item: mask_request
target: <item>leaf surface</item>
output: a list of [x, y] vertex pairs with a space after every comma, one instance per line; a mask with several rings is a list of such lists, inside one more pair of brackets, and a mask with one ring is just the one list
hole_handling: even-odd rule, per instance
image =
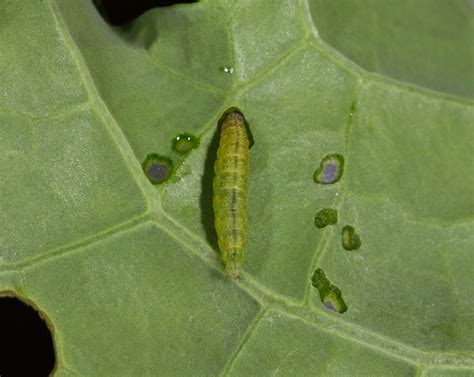
[[[419, 3], [302, 1], [212, 1], [150, 10], [132, 23], [117, 29], [106, 24], [92, 5], [84, 1], [60, 0], [37, 2], [5, 2], [0, 5], [2, 27], [0, 126], [0, 290], [12, 290], [36, 303], [54, 327], [58, 376], [81, 375], [303, 375], [466, 376], [474, 373], [474, 272], [473, 235], [474, 139], [473, 12], [468, 2]], [[250, 153], [248, 250], [241, 277], [235, 284], [226, 278], [217, 247], [212, 208], [212, 183], [219, 117], [232, 105], [244, 113], [255, 141]], [[151, 152], [173, 157], [178, 167], [169, 183], [152, 187], [140, 165]], [[341, 292], [348, 309], [343, 314], [326, 309], [310, 279], [318, 267]], [[321, 186], [311, 178], [325, 156], [336, 153], [344, 156], [344, 172], [339, 182]], [[184, 131], [200, 137], [200, 146], [181, 161], [172, 152], [172, 139]], [[338, 222], [320, 229], [314, 225], [314, 214], [325, 208], [337, 208]], [[351, 225], [361, 240], [360, 249], [347, 251], [342, 246], [342, 228]]]

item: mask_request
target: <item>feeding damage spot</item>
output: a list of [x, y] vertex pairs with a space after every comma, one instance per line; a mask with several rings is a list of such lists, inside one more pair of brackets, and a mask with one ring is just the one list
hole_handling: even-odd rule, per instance
[[146, 158], [142, 165], [142, 167], [146, 175], [152, 184], [160, 184], [168, 180], [171, 176], [173, 169], [173, 163], [171, 159], [167, 157], [156, 154], [149, 154]]
[[356, 250], [360, 248], [361, 244], [360, 236], [356, 233], [354, 227], [347, 225], [343, 227], [342, 232], [342, 246], [347, 250]]
[[339, 288], [334, 285], [332, 285], [326, 276], [323, 270], [318, 268], [314, 272], [311, 280], [314, 287], [318, 289], [321, 301], [326, 308], [339, 313], [344, 313], [348, 309], [342, 297], [342, 294]]
[[322, 160], [318, 169], [314, 173], [313, 178], [316, 183], [325, 184], [331, 184], [335, 183], [341, 179], [343, 173], [344, 163], [344, 159], [342, 155], [338, 154], [330, 154], [325, 156]]
[[200, 144], [199, 139], [195, 136], [189, 133], [182, 133], [174, 138], [172, 142], [172, 149], [177, 153], [181, 155], [186, 155], [192, 150], [197, 148]]
[[315, 218], [315, 224], [317, 228], [323, 228], [327, 226], [328, 225], [332, 225], [336, 224], [338, 219], [337, 214], [337, 210], [330, 208], [325, 208], [327, 209], [323, 209], [316, 213]]

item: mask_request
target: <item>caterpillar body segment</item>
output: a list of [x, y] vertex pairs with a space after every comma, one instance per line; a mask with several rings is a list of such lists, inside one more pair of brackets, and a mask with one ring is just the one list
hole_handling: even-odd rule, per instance
[[245, 252], [247, 225], [247, 193], [249, 166], [249, 142], [244, 118], [239, 112], [229, 112], [225, 117], [221, 125], [219, 145], [217, 152], [217, 157], [214, 167], [215, 174], [213, 184], [213, 205], [215, 216], [215, 224], [219, 246], [228, 276], [232, 279], [237, 278], [242, 266]]

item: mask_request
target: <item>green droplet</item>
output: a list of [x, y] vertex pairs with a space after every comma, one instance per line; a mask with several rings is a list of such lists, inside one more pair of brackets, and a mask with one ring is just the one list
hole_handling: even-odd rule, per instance
[[338, 219], [337, 216], [337, 210], [329, 208], [327, 208], [319, 211], [315, 216], [315, 223], [316, 227], [320, 228], [324, 228], [328, 225], [332, 225], [336, 224]]
[[234, 68], [230, 66], [224, 66], [220, 68], [221, 71], [225, 73], [232, 74], [234, 73]]
[[345, 250], [354, 250], [359, 249], [360, 245], [361, 247], [361, 242], [360, 237], [355, 231], [354, 227], [347, 225], [343, 227], [342, 232], [342, 244]]
[[314, 172], [313, 178], [316, 183], [325, 184], [331, 184], [339, 181], [342, 176], [344, 165], [344, 159], [342, 155], [338, 154], [330, 154], [325, 156], [322, 160], [318, 169]]
[[191, 134], [187, 133], [182, 133], [174, 138], [172, 142], [172, 147], [174, 151], [182, 155], [189, 153], [192, 149], [196, 149], [199, 145], [200, 144], [199, 139], [195, 136]]
[[329, 309], [335, 311], [339, 313], [344, 313], [348, 309], [342, 297], [342, 294], [339, 288], [331, 284], [325, 275], [322, 269], [317, 268], [314, 272], [312, 278], [312, 285], [318, 289], [319, 293], [320, 299], [324, 306]]
[[160, 184], [168, 180], [171, 176], [173, 169], [173, 163], [171, 159], [167, 157], [156, 154], [149, 154], [146, 158], [142, 165], [142, 167], [146, 175], [152, 184]]

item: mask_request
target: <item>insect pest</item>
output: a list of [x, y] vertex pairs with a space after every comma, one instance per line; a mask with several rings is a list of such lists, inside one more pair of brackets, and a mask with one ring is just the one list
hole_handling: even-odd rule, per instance
[[214, 167], [215, 174], [213, 184], [213, 205], [215, 216], [215, 224], [219, 246], [228, 276], [232, 279], [237, 278], [241, 269], [245, 252], [247, 224], [247, 191], [249, 168], [249, 140], [244, 117], [240, 112], [229, 109], [224, 115], [220, 130], [219, 146], [217, 152], [217, 156]]

